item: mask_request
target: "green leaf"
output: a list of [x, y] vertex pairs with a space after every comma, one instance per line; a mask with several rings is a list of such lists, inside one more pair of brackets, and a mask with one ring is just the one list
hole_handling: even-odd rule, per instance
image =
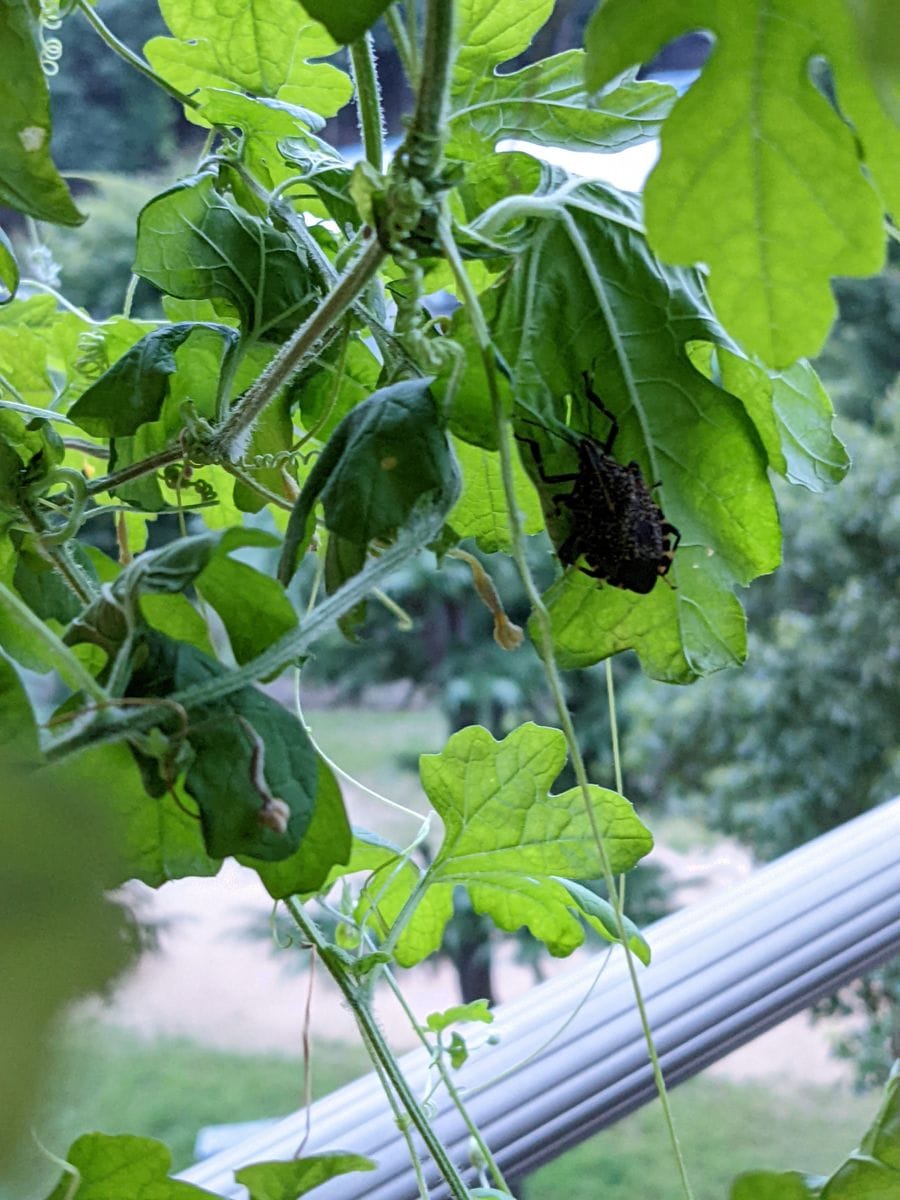
[[[578, 467], [574, 447], [557, 430], [567, 417], [575, 436], [605, 440], [610, 422], [585, 400], [582, 372], [591, 374], [594, 388], [619, 421], [619, 434], [612, 452], [619, 462], [636, 461], [647, 484], [661, 484], [654, 498], [682, 536], [669, 577], [644, 596], [592, 584], [575, 568], [549, 594], [556, 644], [565, 666], [586, 665], [628, 647], [636, 649], [647, 671], [660, 679], [682, 682], [741, 661], [746, 653], [742, 610], [729, 589], [777, 566], [781, 538], [766, 460], [756, 432], [742, 404], [693, 368], [685, 349], [692, 342], [729, 343], [707, 307], [699, 278], [691, 272], [663, 268], [653, 257], [643, 236], [637, 199], [598, 185], [582, 185], [539, 199], [509, 200], [504, 222], [531, 216], [518, 235], [520, 248], [506, 282], [498, 292], [494, 332], [505, 360], [515, 364], [512, 385], [523, 434], [540, 442], [547, 473], [565, 473]], [[535, 472], [533, 452], [523, 445], [524, 463]], [[566, 534], [550, 527], [558, 545]]]
[[[599, 896], [589, 888], [572, 880], [557, 878], [557, 882], [563, 886], [575, 903], [574, 911], [581, 917], [606, 941], [616, 943], [621, 942], [614, 908], [610, 902]], [[623, 916], [623, 921], [630, 949], [645, 966], [650, 964], [651, 949], [635, 924], [628, 918]]]
[[[360, 854], [351, 859], [351, 851], [354, 844], [340, 789], [332, 772], [323, 759], [317, 758], [316, 802], [312, 820], [297, 851], [289, 857], [279, 862], [265, 863], [241, 859], [245, 864], [255, 869], [270, 895], [277, 900], [296, 895], [316, 894], [328, 881], [342, 874], [366, 868], [359, 866]], [[385, 860], [383, 851], [378, 857], [378, 866]]]
[[13, 246], [5, 232], [0, 227], [0, 305], [8, 303], [13, 299], [19, 283], [19, 270]]
[[477, 1022], [489, 1024], [493, 1021], [494, 1015], [488, 1008], [488, 1001], [484, 999], [480, 999], [461, 1005], [453, 1006], [441, 1012], [430, 1013], [426, 1019], [426, 1027], [434, 1033], [439, 1033], [457, 1023], [470, 1022]]
[[249, 1190], [249, 1200], [295, 1200], [330, 1179], [349, 1172], [374, 1170], [376, 1165], [371, 1159], [348, 1152], [338, 1151], [285, 1162], [269, 1162], [252, 1164], [235, 1171], [235, 1180]]
[[331, 55], [337, 47], [318, 22], [310, 19], [296, 0], [250, 0], [237, 6], [221, 0], [161, 0], [160, 10], [174, 38], [153, 38], [145, 45], [145, 53], [152, 66], [169, 82], [186, 93], [205, 87], [249, 92], [256, 96], [271, 97], [308, 108], [326, 117], [334, 115], [350, 98], [352, 89], [348, 75], [329, 64], [309, 61]]
[[[543, 597], [551, 618], [552, 638], [559, 665], [565, 669], [588, 666], [626, 649], [635, 650], [647, 675], [668, 683], [686, 683], [729, 666], [740, 665], [746, 656], [746, 620], [739, 601], [728, 588], [728, 576], [710, 562], [707, 549], [682, 545], [677, 552], [677, 590], [659, 585], [647, 596], [608, 586], [602, 587], [577, 570], [568, 571]], [[533, 619], [528, 630], [535, 640], [540, 635]]]
[[283, 588], [274, 578], [224, 554], [217, 554], [209, 562], [196, 580], [197, 591], [216, 611], [224, 623], [235, 659], [239, 665], [249, 661], [297, 624], [297, 615]]
[[81, 224], [85, 218], [77, 209], [50, 156], [51, 118], [47, 81], [40, 59], [40, 29], [38, 7], [34, 0], [7, 0], [0, 8], [0, 203], [37, 219], [72, 226]]
[[554, 0], [462, 0], [457, 4], [456, 37], [459, 48], [454, 68], [453, 85], [455, 91], [460, 92], [472, 86], [481, 78], [486, 65], [507, 62], [528, 48], [536, 32], [548, 19], [554, 7]]
[[[593, 878], [601, 871], [598, 851], [580, 788], [553, 795], [547, 791], [567, 760], [563, 733], [526, 723], [498, 743], [483, 727], [469, 727], [452, 736], [440, 754], [421, 756], [421, 781], [445, 828], [444, 841], [428, 872], [428, 887], [398, 941], [395, 952], [400, 965], [411, 966], [439, 948], [444, 928], [451, 915], [453, 888], [466, 887], [476, 912], [488, 915], [502, 929], [511, 932], [524, 925], [556, 955], [566, 955], [583, 942], [583, 928], [571, 912], [571, 897], [553, 876]], [[631, 804], [617, 793], [591, 785], [591, 804], [614, 874], [630, 870], [652, 847], [652, 836], [635, 815]], [[413, 882], [408, 872], [386, 888], [378, 904], [380, 916], [389, 925], [401, 908]], [[379, 894], [378, 875], [369, 891]]]
[[238, 339], [237, 331], [223, 325], [180, 323], [153, 330], [134, 345], [82, 394], [69, 411], [70, 418], [94, 437], [122, 437], [134, 434], [142, 424], [159, 419], [164, 402], [169, 393], [170, 380], [177, 370], [175, 351], [197, 334], [212, 334], [222, 342], [222, 364], [236, 347]]
[[482, 78], [471, 78], [467, 61], [458, 69], [451, 94], [450, 133], [447, 152], [451, 157], [476, 161], [503, 139], [518, 138], [531, 143], [579, 151], [616, 151], [655, 137], [676, 96], [674, 88], [654, 82], [625, 82], [590, 105], [584, 83], [584, 53], [578, 50], [569, 50], [516, 71], [498, 74], [495, 68], [501, 60], [485, 59]]
[[199, 816], [190, 815], [192, 804], [180, 786], [158, 798], [148, 797], [133, 757], [126, 746], [120, 743], [94, 747], [44, 769], [39, 776], [59, 790], [76, 786], [97, 797], [106, 812], [105, 823], [115, 830], [122, 859], [121, 873], [116, 883], [134, 879], [155, 888], [173, 879], [216, 876], [222, 863], [206, 853]]
[[809, 363], [799, 362], [782, 371], [768, 371], [756, 361], [747, 358], [737, 350], [703, 343], [687, 347], [691, 363], [709, 378], [718, 376], [723, 387], [741, 399], [765, 447], [770, 467], [792, 483], [804, 486], [813, 492], [823, 492], [840, 481], [849, 469], [850, 461], [845, 447], [832, 429], [834, 406]]
[[[0, 1088], [0, 1174], [20, 1136], [27, 1136], [38, 1085], [46, 1070], [49, 1032], [63, 1009], [75, 999], [103, 987], [130, 962], [128, 927], [123, 909], [105, 898], [105, 891], [120, 875], [115, 840], [94, 799], [95, 793], [71, 785], [51, 786], [33, 768], [16, 771], [7, 757], [0, 766], [0, 822], [4, 833], [0, 857]], [[3, 716], [13, 720], [17, 736], [3, 748], [18, 760], [32, 739], [21, 697], [12, 690], [5, 665], [2, 698]]]
[[[185, 788], [198, 804], [207, 853], [216, 858], [238, 853], [269, 862], [286, 859], [298, 849], [313, 820], [317, 787], [317, 757], [303, 726], [274, 699], [252, 687], [244, 687], [208, 704], [193, 706], [187, 711], [188, 727], [183, 737], [192, 754], [185, 777]], [[226, 668], [193, 647], [148, 631], [141, 636], [142, 648], [129, 685], [129, 695], [143, 697], [172, 695], [226, 673]]]
[[338, 43], [347, 44], [357, 39], [373, 26], [390, 5], [393, 0], [357, 0], [352, 4], [335, 4], [329, 0], [304, 0], [303, 6], [310, 15], [323, 24], [330, 34]]
[[292, 238], [241, 208], [228, 196], [216, 191], [214, 175], [202, 174], [183, 181], [149, 202], [139, 214], [135, 271], [166, 292], [179, 298], [198, 300], [216, 298], [228, 301], [239, 313], [244, 332], [259, 337], [277, 335], [279, 326], [294, 328], [313, 307], [317, 298], [305, 260]]
[[900, 1061], [895, 1061], [885, 1089], [881, 1105], [869, 1129], [863, 1138], [860, 1149], [865, 1154], [896, 1170], [900, 1170]]
[[[706, 27], [716, 35], [716, 46], [699, 79], [675, 106], [663, 132], [661, 157], [645, 188], [648, 230], [655, 250], [670, 263], [708, 263], [710, 296], [723, 323], [748, 349], [779, 368], [820, 349], [837, 310], [827, 282], [834, 275], [868, 275], [879, 270], [884, 258], [883, 210], [900, 211], [900, 129], [890, 121], [868, 76], [846, 0], [781, 0], [735, 5], [728, 0], [706, 0], [686, 7], [675, 0], [656, 0], [637, 6], [626, 0], [610, 0], [597, 9], [586, 32], [588, 86], [595, 90], [633, 64], [649, 60], [660, 46], [689, 30]], [[840, 112], [818, 91], [810, 76], [809, 63], [823, 55], [832, 67]], [[710, 122], [709, 113], [727, 114], [726, 122]]]
[[[79, 1137], [68, 1150], [67, 1161], [78, 1171], [79, 1179], [77, 1190], [78, 1200], [193, 1200], [214, 1195], [206, 1190], [170, 1177], [171, 1154], [165, 1145], [155, 1139], [126, 1135], [110, 1135], [91, 1133]], [[72, 1194], [72, 1176], [66, 1172], [47, 1200], [67, 1200]]]
[[206, 653], [213, 655], [215, 651], [210, 639], [206, 622], [184, 593], [166, 594], [142, 594], [139, 599], [140, 616], [151, 627], [175, 640], [187, 642]]
[[[498, 453], [484, 450], [455, 439], [454, 448], [461, 470], [463, 483], [460, 498], [448, 515], [448, 521], [460, 538], [474, 537], [480, 550], [486, 553], [510, 549], [509, 527]], [[514, 468], [518, 506], [523, 517], [523, 529], [526, 534], [535, 534], [543, 530], [543, 515], [538, 497], [518, 459], [515, 459]]]
[[421, 502], [429, 502], [446, 512], [458, 495], [459, 477], [430, 389], [431, 378], [404, 380], [374, 393], [345, 416], [318, 457], [305, 482], [293, 512], [279, 576], [284, 583], [290, 576], [306, 540], [303, 535], [316, 502], [321, 499], [327, 528], [356, 547], [365, 547], [373, 540], [391, 540]]
[[804, 1175], [799, 1172], [789, 1171], [787, 1172], [747, 1172], [735, 1178], [729, 1194], [731, 1200], [816, 1200], [821, 1194], [821, 1187], [825, 1180]]

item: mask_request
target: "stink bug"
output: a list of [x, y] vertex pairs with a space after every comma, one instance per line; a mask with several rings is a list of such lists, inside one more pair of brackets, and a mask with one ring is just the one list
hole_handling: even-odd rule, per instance
[[611, 421], [609, 433], [602, 443], [589, 436], [557, 431], [577, 451], [578, 470], [559, 474], [546, 473], [541, 447], [536, 440], [517, 431], [517, 440], [530, 447], [538, 477], [547, 485], [573, 483], [572, 490], [549, 496], [557, 515], [562, 509], [568, 517], [565, 534], [555, 547], [557, 555], [565, 567], [584, 560], [579, 569], [590, 577], [639, 594], [649, 594], [658, 578], [667, 576], [681, 535], [666, 519], [635, 461], [623, 466], [611, 456], [618, 433], [618, 421], [593, 390], [588, 372], [583, 373], [586, 398]]

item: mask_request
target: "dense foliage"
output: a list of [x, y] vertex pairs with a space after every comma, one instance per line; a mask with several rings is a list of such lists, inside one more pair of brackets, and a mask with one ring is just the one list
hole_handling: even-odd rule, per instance
[[[556, 956], [570, 953], [590, 930], [621, 947], [635, 973], [653, 950], [622, 908], [617, 881], [649, 851], [653, 837], [623, 794], [589, 780], [558, 669], [588, 667], [631, 648], [649, 678], [684, 685], [745, 660], [748, 634], [738, 591], [779, 565], [782, 544], [773, 476], [821, 494], [848, 470], [827, 394], [803, 356], [819, 350], [834, 311], [828, 276], [873, 274], [884, 261], [883, 214], [900, 203], [899, 137], [874, 40], [842, 0], [811, 6], [805, 24], [712, 1], [694, 6], [603, 4], [587, 24], [586, 46], [510, 68], [554, 10], [553, 0], [428, 0], [423, 6], [286, 0], [159, 0], [165, 30], [136, 54], [116, 38], [90, 0], [12, 0], [0, 13], [0, 200], [28, 218], [32, 244], [43, 221], [77, 229], [84, 218], [52, 155], [46, 28], [78, 21], [179, 105], [207, 137], [192, 170], [147, 200], [138, 214], [133, 272], [162, 294], [163, 320], [138, 317], [125, 279], [122, 310], [100, 319], [20, 273], [17, 245], [0, 237], [0, 627], [0, 701], [9, 763], [39, 795], [67, 794], [67, 819], [99, 822], [112, 839], [111, 861], [75, 877], [87, 900], [68, 947], [90, 946], [98, 965], [70, 982], [82, 989], [121, 968], [126, 940], [102, 885], [214, 874], [225, 856], [245, 864], [286, 908], [350, 1005], [419, 1162], [413, 1127], [455, 1200], [508, 1188], [481, 1135], [474, 1192], [440, 1141], [386, 1044], [368, 1003], [374, 978], [420, 962], [439, 947], [457, 894], [506, 931], [524, 926]], [[444, 835], [426, 866], [406, 847], [351, 828], [337, 780], [300, 719], [256, 685], [302, 665], [334, 625], [353, 638], [390, 577], [413, 561], [441, 564], [462, 553], [505, 653], [537, 654], [558, 729], [526, 722], [497, 736], [470, 723], [420, 763], [421, 782]], [[146, 1139], [86, 1134], [68, 1152], [81, 1200], [107, 1195], [110, 1177], [133, 1194], [187, 1197], [198, 1189], [169, 1179], [169, 1152]], [[645, 200], [497, 146], [517, 136], [536, 146], [611, 151], [660, 136], [663, 151]], [[374, 1165], [346, 1153], [245, 1167], [236, 1174], [252, 1196], [299, 1195], [332, 1176]], [[666, 41], [700, 24], [718, 38], [710, 63], [686, 97], [634, 73]], [[387, 165], [371, 27], [382, 15], [410, 85], [411, 106], [401, 144]], [[491, 1017], [476, 1003], [415, 1025], [446, 1085], [467, 1051], [453, 1024]], [[529, 602], [525, 630], [511, 622], [481, 561], [461, 544], [511, 556]], [[350, 164], [323, 137], [324, 121], [355, 105], [365, 161]], [[525, 553], [525, 536], [544, 529], [554, 549], [555, 578], [541, 595]], [[334, 940], [305, 902], [362, 872], [364, 885], [340, 887]], [[58, 691], [51, 714], [36, 711], [17, 669], [52, 675]], [[3, 1002], [42, 1027], [67, 996], [64, 987], [30, 1010], [23, 992]], [[12, 853], [55, 878], [53, 858], [40, 859], [31, 824]], [[839, 108], [806, 75], [809, 58], [828, 58]], [[889, 1138], [848, 1192], [893, 1169]], [[147, 524], [174, 515], [180, 536], [147, 550]], [[55, 923], [50, 905], [21, 960], [28, 966]], [[735, 115], [727, 139], [707, 121], [709, 110]], [[426, 296], [449, 295], [451, 315], [431, 317]], [[21, 806], [21, 788], [5, 787], [3, 807]], [[601, 877], [608, 900], [579, 882]]]

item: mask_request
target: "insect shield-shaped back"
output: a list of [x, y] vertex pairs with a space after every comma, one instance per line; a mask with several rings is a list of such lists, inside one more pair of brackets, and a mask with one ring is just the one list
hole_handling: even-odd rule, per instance
[[566, 566], [579, 563], [579, 569], [593, 579], [641, 594], [650, 593], [659, 578], [668, 573], [681, 534], [665, 519], [635, 461], [623, 466], [611, 455], [618, 432], [617, 419], [593, 391], [586, 375], [585, 388], [587, 399], [609, 419], [610, 429], [605, 442], [575, 434], [566, 427], [541, 428], [544, 442], [551, 436], [567, 442], [574, 454], [569, 457], [571, 469], [554, 473], [547, 470], [542, 442], [535, 436], [535, 425], [531, 418], [521, 418], [517, 426], [517, 439], [528, 447], [547, 516], [547, 525], [561, 563]]
[[341, 421], [316, 461], [303, 486], [288, 527], [278, 578], [286, 584], [294, 573], [299, 556], [308, 542], [313, 511], [318, 500], [323, 505], [325, 524], [331, 534], [354, 552], [348, 555], [360, 567], [369, 543], [391, 541], [419, 504], [429, 502], [446, 513], [459, 495], [459, 473], [446, 438], [438, 407], [429, 390], [430, 378], [401, 381], [372, 394]]

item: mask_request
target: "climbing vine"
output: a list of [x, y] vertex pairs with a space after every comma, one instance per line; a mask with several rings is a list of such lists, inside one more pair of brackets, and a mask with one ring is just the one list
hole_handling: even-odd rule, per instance
[[[591, 19], [585, 47], [514, 67], [553, 8], [553, 0], [428, 0], [423, 4], [159, 0], [169, 33], [136, 50], [119, 41], [91, 0], [9, 0], [0, 16], [0, 201], [27, 219], [0, 239], [0, 691], [17, 857], [51, 880], [67, 858], [59, 806], [104, 842], [103, 870], [89, 854], [73, 866], [71, 918], [94, 951], [70, 990], [94, 987], [123, 966], [124, 930], [100, 891], [130, 878], [155, 886], [238, 859], [287, 910], [342, 992], [404, 1131], [424, 1196], [419, 1141], [455, 1199], [509, 1191], [469, 1115], [483, 1177], [449, 1158], [370, 1012], [371, 986], [395, 964], [413, 967], [439, 947], [457, 887], [503, 930], [526, 926], [555, 956], [572, 953], [590, 927], [626, 956], [684, 1195], [692, 1195], [639, 987], [653, 948], [624, 912], [618, 881], [652, 848], [651, 834], [620, 789], [589, 780], [559, 674], [632, 649], [651, 678], [679, 685], [744, 661], [747, 635], [738, 591], [779, 565], [780, 539], [772, 473], [817, 493], [839, 482], [848, 467], [827, 396], [804, 357], [819, 349], [833, 314], [829, 276], [877, 272], [885, 254], [884, 216], [900, 202], [900, 135], [870, 26], [845, 0], [803, 7], [803, 21], [717, 0], [678, 5], [607, 0]], [[421, 760], [421, 785], [445, 832], [425, 868], [414, 849], [350, 828], [337, 778], [301, 719], [257, 686], [302, 663], [335, 624], [352, 638], [393, 572], [416, 556], [440, 572], [448, 555], [467, 561], [504, 650], [539, 655], [559, 728], [522, 725], [500, 741], [473, 725]], [[98, 320], [20, 269], [25, 239], [40, 248], [42, 222], [78, 227], [84, 218], [53, 160], [46, 72], [64, 69], [67, 23], [88, 22], [99, 54], [115, 53], [162, 89], [208, 137], [193, 170], [144, 204], [137, 221], [133, 279], [122, 279], [122, 312]], [[168, 1177], [167, 1152], [144, 1139], [85, 1135], [70, 1149], [55, 1197], [100, 1197], [109, 1172], [163, 1197], [202, 1193]], [[611, 152], [659, 138], [662, 154], [641, 198], [541, 161], [539, 147]], [[243, 1168], [236, 1176], [253, 1197], [299, 1195], [329, 1177], [373, 1164], [347, 1153]], [[716, 37], [711, 59], [685, 96], [636, 72], [665, 42], [700, 25]], [[372, 27], [383, 16], [414, 96], [401, 140], [387, 156]], [[499, 551], [514, 559], [532, 612], [527, 632], [511, 624], [480, 555]], [[452, 1025], [487, 1015], [473, 1006], [428, 1019], [444, 1086], [465, 1111], [451, 1074], [467, 1051]], [[348, 162], [322, 137], [324, 122], [350, 103], [357, 108], [363, 156]], [[544, 529], [557, 551], [557, 580], [542, 593], [530, 571], [525, 540]], [[350, 878], [339, 909], [342, 937], [332, 942], [308, 902]], [[139, 320], [129, 311], [137, 278], [159, 290], [161, 316]], [[56, 679], [51, 711], [36, 710], [19, 668]], [[151, 550], [147, 530], [166, 513], [178, 518], [179, 534]], [[33, 1013], [38, 1031], [71, 994], [64, 986]], [[806, 68], [818, 56], [829, 63], [832, 92], [818, 87]], [[1, 1135], [11, 1141], [28, 1119], [21, 1102]], [[577, 883], [602, 877], [609, 902]], [[568, 761], [576, 786], [551, 790]], [[740, 1200], [767, 1194], [743, 1180]]]

